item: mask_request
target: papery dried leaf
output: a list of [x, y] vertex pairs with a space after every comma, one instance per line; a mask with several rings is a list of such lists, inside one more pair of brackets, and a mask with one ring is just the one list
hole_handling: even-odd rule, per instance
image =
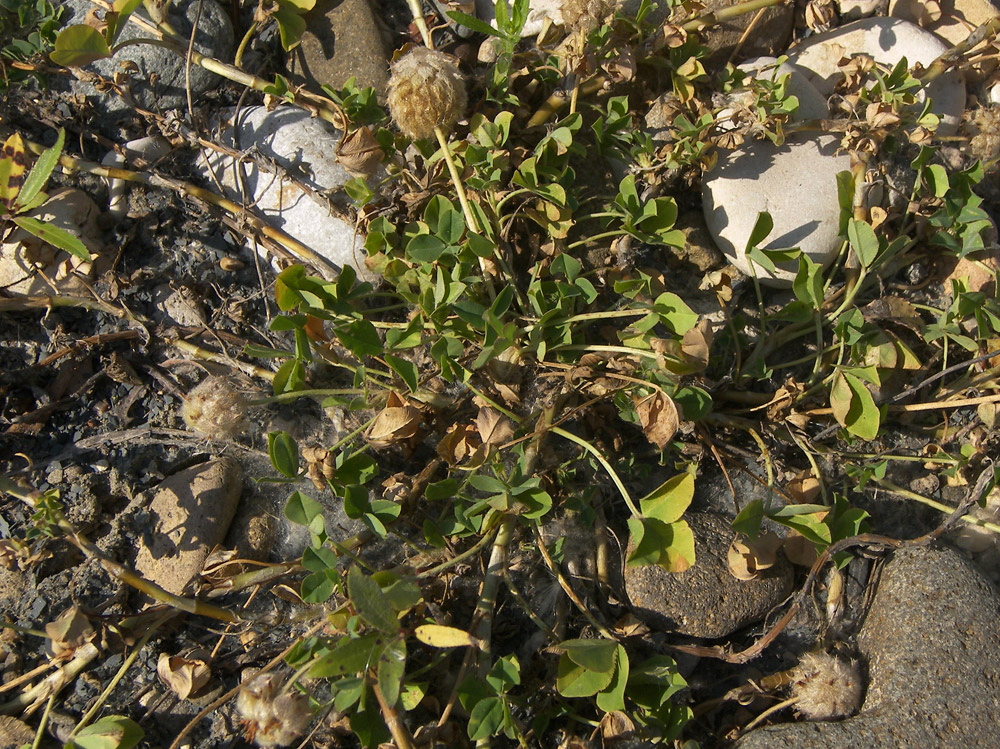
[[683, 46], [687, 40], [688, 34], [681, 26], [666, 24], [662, 27], [662, 36], [655, 42], [656, 46], [665, 46], [670, 49], [675, 49]]
[[511, 420], [492, 407], [480, 408], [476, 421], [478, 431], [483, 443], [487, 445], [501, 445], [509, 441], [514, 436], [514, 426]]
[[782, 547], [786, 557], [794, 564], [805, 567], [811, 567], [816, 560], [818, 556], [816, 549], [813, 543], [793, 530], [790, 530], [783, 542]]
[[826, 31], [832, 28], [836, 20], [836, 10], [833, 0], [810, 0], [805, 9], [805, 22], [808, 28], [818, 33]]
[[706, 319], [700, 319], [697, 324], [686, 332], [683, 337], [681, 347], [683, 356], [688, 363], [696, 366], [698, 370], [703, 370], [708, 366], [710, 348], [714, 339], [714, 335], [711, 322]]
[[865, 114], [865, 119], [871, 127], [881, 129], [895, 127], [899, 123], [901, 118], [892, 108], [889, 104], [875, 102], [867, 106]]
[[49, 646], [52, 656], [58, 658], [70, 658], [79, 647], [94, 639], [96, 634], [88, 619], [77, 607], [73, 606], [65, 611], [53, 621], [45, 625], [45, 633], [49, 639]]
[[662, 450], [668, 445], [678, 430], [680, 420], [678, 410], [673, 400], [665, 394], [659, 391], [654, 394], [636, 403], [636, 408], [644, 434], [650, 442]]
[[211, 676], [210, 668], [205, 661], [200, 658], [177, 656], [170, 656], [165, 653], [161, 653], [158, 660], [157, 673], [163, 683], [182, 699], [186, 699], [207, 684]]
[[337, 161], [349, 172], [353, 175], [367, 178], [374, 174], [384, 157], [384, 153], [368, 126], [363, 126], [345, 136], [339, 145], [337, 151]]
[[468, 459], [482, 444], [480, 437], [475, 427], [465, 424], [459, 424], [451, 427], [439, 443], [437, 449], [438, 456], [449, 464], [454, 466]]
[[640, 620], [634, 615], [630, 613], [625, 615], [617, 622], [613, 628], [614, 631], [624, 637], [630, 637], [638, 635], [648, 634], [650, 631], [650, 627]]
[[389, 394], [386, 407], [378, 414], [366, 433], [366, 438], [373, 447], [380, 448], [412, 439], [419, 433], [422, 420], [422, 414], [418, 408], [409, 405], [395, 392]]
[[785, 487], [786, 491], [796, 504], [810, 504], [819, 496], [821, 489], [820, 481], [808, 470], [804, 470], [797, 473], [792, 480], [789, 481]]
[[634, 54], [631, 49], [625, 49], [613, 60], [607, 63], [603, 66], [609, 77], [613, 82], [618, 83], [626, 82], [631, 80], [635, 77], [637, 69], [636, 60]]
[[632, 734], [635, 730], [635, 725], [626, 713], [619, 711], [613, 711], [605, 714], [600, 721], [600, 727], [602, 738], [606, 740], [612, 740], [624, 738]]
[[741, 580], [750, 580], [758, 577], [760, 572], [768, 569], [774, 565], [776, 561], [778, 548], [782, 545], [782, 539], [773, 532], [767, 532], [755, 540], [741, 539], [738, 535], [732, 542], [727, 553], [727, 564], [732, 575]]

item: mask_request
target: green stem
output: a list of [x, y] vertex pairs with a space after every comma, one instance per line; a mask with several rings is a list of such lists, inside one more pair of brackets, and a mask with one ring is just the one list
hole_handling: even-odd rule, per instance
[[[887, 492], [918, 502], [948, 515], [954, 512], [955, 508], [939, 502], [901, 487], [888, 480], [875, 478], [874, 481]], [[985, 528], [996, 534], [1000, 535], [1000, 525], [981, 520], [965, 515], [959, 519], [964, 523]]]
[[234, 66], [239, 69], [242, 69], [242, 58], [246, 48], [252, 38], [258, 27], [257, 21], [253, 21], [241, 41], [236, 51], [234, 61]]
[[586, 238], [569, 244], [566, 248], [571, 250], [583, 245], [588, 244], [601, 239], [626, 235], [628, 232], [624, 230], [614, 230], [593, 235]]
[[551, 427], [552, 432], [582, 447], [596, 459], [608, 473], [624, 500], [632, 515], [637, 518], [641, 518], [642, 514], [636, 506], [618, 474], [597, 448], [587, 441], [559, 427]]

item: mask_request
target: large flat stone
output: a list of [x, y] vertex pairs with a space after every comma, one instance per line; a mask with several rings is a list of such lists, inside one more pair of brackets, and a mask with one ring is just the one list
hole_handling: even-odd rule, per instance
[[720, 638], [761, 619], [788, 595], [792, 586], [792, 573], [790, 565], [784, 557], [754, 580], [739, 580], [729, 572], [726, 556], [734, 535], [727, 520], [720, 514], [689, 512], [684, 517], [695, 535], [696, 565], [681, 573], [671, 573], [656, 565], [624, 568], [626, 590], [636, 615], [654, 628], [704, 638]]
[[223, 456], [172, 475], [160, 484], [149, 506], [152, 529], [143, 538], [135, 560], [135, 568], [142, 576], [174, 594], [180, 594], [202, 569], [207, 556], [215, 546], [221, 544], [233, 517], [242, 492], [241, 468], [235, 460]]
[[[839, 207], [836, 176], [839, 172], [850, 170], [850, 157], [845, 153], [837, 154], [837, 138], [830, 136], [811, 137], [791, 137], [780, 147], [764, 140], [748, 142], [738, 150], [720, 153], [716, 166], [705, 175], [703, 182], [703, 208], [710, 233], [729, 261], [747, 275], [751, 275], [750, 263], [745, 254], [746, 245], [760, 212], [767, 211], [773, 220], [773, 230], [761, 247], [768, 249], [798, 247], [816, 263], [826, 267], [835, 256], [841, 243], [839, 236]], [[753, 269], [764, 284], [789, 287], [799, 264], [795, 261], [778, 266], [774, 274], [758, 265]]]
[[[810, 37], [788, 51], [789, 62], [811, 72], [811, 82], [825, 97], [833, 94], [835, 85], [842, 77], [837, 65], [842, 58], [858, 54], [864, 54], [887, 66], [893, 66], [905, 57], [911, 70], [917, 63], [926, 67], [949, 48], [948, 44], [933, 34], [910, 22], [893, 18], [873, 17], [859, 20], [830, 31]], [[957, 129], [965, 108], [966, 94], [963, 78], [959, 72], [950, 71], [929, 84], [925, 93], [933, 100], [933, 110], [941, 119], [938, 135], [952, 135]]]
[[304, 16], [307, 25], [299, 46], [290, 54], [288, 63], [292, 79], [295, 83], [305, 83], [318, 92], [323, 83], [339, 90], [353, 77], [360, 88], [373, 87], [380, 99], [384, 100], [389, 74], [388, 52], [385, 41], [377, 24], [372, 4], [367, 0], [318, 0], [314, 8]]
[[998, 734], [996, 717], [1000, 708], [1000, 600], [994, 587], [964, 558], [949, 548], [917, 548], [897, 551], [884, 567], [871, 608], [858, 636], [858, 646], [868, 665], [869, 685], [860, 714], [842, 722], [782, 724], [754, 730], [738, 743], [739, 749], [878, 747], [995, 747]]

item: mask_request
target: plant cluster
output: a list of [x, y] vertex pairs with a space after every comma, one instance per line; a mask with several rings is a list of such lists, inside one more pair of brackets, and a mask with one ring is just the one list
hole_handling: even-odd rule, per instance
[[[657, 565], [677, 574], [697, 564], [693, 534], [684, 519], [707, 457], [741, 441], [760, 452], [766, 493], [739, 507], [730, 559], [734, 574], [750, 578], [773, 563], [774, 543], [762, 530], [767, 519], [786, 526], [785, 554], [808, 567], [834, 544], [866, 532], [871, 516], [854, 503], [869, 483], [892, 490], [886, 466], [915, 456], [882, 455], [876, 443], [894, 417], [976, 406], [980, 423], [961, 447], [946, 423], [928, 425], [935, 453], [921, 456], [957, 484], [983, 461], [995, 421], [997, 355], [1000, 315], [996, 294], [952, 275], [944, 299], [895, 294], [906, 268], [933, 250], [972, 263], [986, 249], [989, 220], [975, 189], [986, 173], [979, 162], [950, 172], [939, 159], [935, 115], [915, 96], [925, 83], [902, 62], [889, 69], [857, 57], [843, 64], [842, 116], [825, 124], [841, 132], [855, 168], [839, 176], [842, 251], [828, 269], [794, 248], [764, 249], [774, 222], [762, 212], [744, 250], [755, 268], [797, 267], [790, 299], [776, 305], [753, 277], [753, 300], [743, 305], [730, 275], [715, 271], [691, 284], [649, 266], [648, 257], [685, 246], [677, 197], [715, 161], [716, 149], [763, 137], [779, 144], [797, 124], [786, 75], [747, 79], [731, 66], [712, 76], [696, 32], [708, 22], [693, 2], [673, 2], [670, 23], [653, 28], [647, 0], [630, 19], [603, 2], [573, 3], [567, 28], [529, 47], [520, 41], [529, 3], [498, 0], [496, 28], [457, 11], [451, 19], [487, 37], [496, 59], [473, 77], [442, 51], [417, 46], [393, 63], [387, 113], [371, 91], [348, 85], [323, 97], [249, 75], [235, 65], [194, 56], [191, 60], [250, 89], [310, 110], [344, 130], [337, 156], [360, 175], [346, 186], [365, 237], [366, 266], [380, 281], [362, 281], [351, 267], [328, 279], [296, 263], [275, 278], [272, 332], [287, 348], [249, 344], [243, 356], [273, 361], [272, 395], [251, 403], [234, 387], [214, 377], [188, 395], [183, 416], [192, 429], [231, 440], [246, 428], [245, 408], [312, 397], [347, 415], [351, 428], [333, 445], [299, 445], [287, 431], [271, 430], [266, 447], [279, 481], [293, 485], [284, 516], [309, 531], [303, 557], [277, 570], [297, 575], [299, 602], [318, 622], [281, 660], [290, 677], [258, 676], [240, 692], [237, 709], [259, 745], [285, 744], [303, 733], [312, 711], [337, 711], [365, 747], [391, 740], [401, 747], [445, 735], [457, 715], [470, 742], [501, 735], [526, 747], [556, 732], [675, 740], [692, 715], [674, 659], [642, 646], [621, 610], [586, 605], [585, 582], [607, 599], [616, 570], [606, 532], [595, 533], [595, 580], [568, 580], [559, 542], [546, 542], [546, 524], [568, 516], [631, 538], [623, 565]], [[793, 679], [795, 709], [818, 718], [840, 717], [855, 709], [860, 687], [853, 667], [829, 655], [805, 660]], [[0, 166], [4, 220], [40, 235], [48, 230], [22, 215], [45, 199], [40, 192], [62, 151], [62, 135], [22, 183], [25, 147], [12, 135]], [[73, 66], [111, 55], [138, 0], [115, 0], [102, 29], [80, 24], [59, 33], [51, 60]], [[509, 564], [523, 538], [574, 608], [557, 627], [540, 615]], [[530, 660], [504, 642], [493, 627], [500, 595], [536, 625], [546, 649]], [[469, 617], [451, 612], [436, 581], [474, 559], [483, 561], [482, 582]], [[864, 185], [879, 176], [877, 156], [909, 164], [904, 207], [865, 204]], [[312, 2], [261, 3], [249, 34], [274, 20], [286, 50], [296, 45]], [[656, 141], [638, 125], [653, 95], [643, 84], [651, 77], [667, 82], [671, 115], [667, 138]], [[359, 548], [366, 540], [394, 538], [415, 552], [399, 567], [373, 570]], [[68, 533], [55, 496], [35, 497], [37, 534]], [[327, 501], [337, 501], [366, 531], [338, 542], [323, 516]], [[152, 592], [159, 600], [227, 621], [240, 615]], [[688, 293], [713, 300], [721, 326], [695, 311]], [[414, 475], [392, 475], [386, 466], [410, 457], [426, 466]], [[841, 456], [848, 481], [835, 486], [821, 464]], [[164, 47], [187, 52], [154, 12]], [[620, 171], [592, 180], [596, 154]], [[914, 403], [911, 397], [938, 380], [937, 397]], [[80, 247], [48, 232], [46, 240], [71, 251]], [[851, 561], [842, 551], [832, 556], [837, 569]], [[786, 483], [779, 468], [798, 472]]]

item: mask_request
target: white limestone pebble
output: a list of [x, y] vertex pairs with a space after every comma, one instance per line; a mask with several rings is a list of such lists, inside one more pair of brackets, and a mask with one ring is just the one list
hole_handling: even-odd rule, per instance
[[[910, 22], [894, 18], [874, 17], [859, 20], [830, 31], [810, 37], [788, 52], [789, 62], [811, 71], [811, 83], [825, 96], [832, 94], [835, 85], [842, 77], [837, 64], [842, 58], [864, 53], [883, 65], [893, 66], [905, 57], [911, 69], [918, 63], [926, 67], [949, 48], [948, 44], [933, 34]], [[938, 135], [951, 135], [956, 132], [965, 108], [966, 94], [964, 82], [959, 71], [950, 71], [929, 84], [925, 92], [932, 100], [934, 113], [941, 117]]]
[[[850, 170], [850, 157], [845, 153], [837, 153], [838, 139], [832, 136], [806, 137], [793, 135], [780, 147], [764, 140], [749, 142], [738, 150], [720, 153], [717, 165], [704, 176], [702, 193], [705, 218], [712, 237], [730, 262], [747, 275], [751, 275], [751, 268], [745, 254], [746, 246], [760, 212], [765, 211], [770, 214], [774, 224], [772, 232], [760, 246], [764, 249], [798, 247], [816, 263], [825, 266], [832, 262], [839, 248], [839, 207], [836, 174]], [[790, 287], [799, 263], [795, 261], [777, 267], [775, 274], [757, 265], [754, 270], [763, 284]]]
[[220, 143], [242, 152], [255, 153], [278, 166], [274, 173], [261, 168], [251, 159], [244, 159], [237, 165], [231, 157], [215, 152], [208, 153], [208, 165], [233, 201], [243, 202], [244, 196], [237, 174], [237, 168], [245, 175], [246, 198], [269, 222], [339, 267], [352, 266], [364, 278], [372, 277], [365, 267], [364, 237], [357, 233], [353, 224], [336, 215], [322, 193], [339, 190], [352, 176], [337, 162], [335, 156], [341, 133], [331, 125], [294, 107], [280, 107], [270, 112], [264, 107], [249, 107], [238, 111], [233, 122], [231, 112], [220, 136]]

